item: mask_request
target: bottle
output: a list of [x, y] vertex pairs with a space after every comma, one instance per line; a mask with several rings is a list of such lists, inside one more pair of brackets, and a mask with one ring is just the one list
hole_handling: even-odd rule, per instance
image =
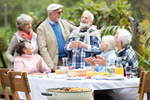
[[119, 74], [124, 77], [124, 70], [122, 64], [122, 57], [117, 57], [116, 62], [115, 74]]
[[69, 64], [69, 70], [72, 70], [73, 69], [72, 64]]

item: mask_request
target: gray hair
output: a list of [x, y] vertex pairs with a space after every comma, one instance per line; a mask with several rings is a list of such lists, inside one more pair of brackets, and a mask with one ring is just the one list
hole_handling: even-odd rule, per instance
[[31, 41], [27, 39], [23, 40], [20, 40], [20, 41], [16, 47], [16, 52], [20, 55], [24, 54], [24, 50], [22, 49], [26, 48], [24, 49], [28, 48], [27, 43], [31, 43]]
[[83, 13], [88, 13], [90, 16], [92, 22], [94, 19], [94, 15], [90, 12], [87, 10], [86, 10], [82, 13], [85, 14]]
[[131, 43], [132, 39], [132, 36], [130, 32], [125, 29], [119, 29], [117, 30], [118, 36], [118, 40], [121, 40], [123, 44], [123, 46], [126, 46]]
[[25, 14], [21, 14], [21, 15], [17, 17], [17, 19], [16, 26], [18, 30], [23, 30], [20, 28], [25, 26], [23, 25], [28, 22], [32, 22], [33, 18], [32, 20], [32, 16], [31, 18], [30, 16]]
[[108, 47], [107, 49], [110, 51], [110, 50], [114, 50], [115, 49], [114, 42], [114, 36], [110, 35], [107, 35], [102, 37], [102, 40], [104, 43], [105, 46], [107, 43]]

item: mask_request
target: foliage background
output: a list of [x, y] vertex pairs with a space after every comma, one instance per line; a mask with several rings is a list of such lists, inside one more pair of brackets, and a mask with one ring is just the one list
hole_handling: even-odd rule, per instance
[[[150, 4], [149, 0], [69, 0], [71, 1], [65, 0], [0, 0], [0, 37], [4, 38], [6, 42], [4, 43], [9, 44], [10, 40], [13, 35], [15, 31], [17, 31], [15, 24], [17, 16], [18, 16], [23, 13], [28, 14], [34, 19], [33, 24], [33, 29], [37, 30], [36, 29], [40, 22], [47, 18], [47, 13], [46, 9], [49, 4], [54, 3], [58, 3], [63, 5], [64, 6], [63, 10], [63, 14], [62, 18], [69, 20], [76, 24], [78, 27], [79, 21], [79, 19], [83, 11], [87, 9], [93, 13], [95, 18], [94, 23], [94, 24], [98, 26], [98, 28], [102, 30], [102, 35], [115, 33], [116, 28], [125, 28], [131, 30], [128, 28], [132, 28], [134, 35], [136, 35], [134, 38], [136, 42], [132, 45], [136, 44], [136, 51], [139, 52], [139, 64], [141, 67], [146, 66], [148, 66], [147, 70], [150, 70], [150, 57], [149, 59], [150, 52], [149, 54], [150, 47], [145, 45], [150, 43], [149, 42], [149, 33], [146, 31], [150, 29], [149, 28], [145, 28], [146, 26], [149, 27], [149, 26], [148, 22], [144, 21], [142, 21], [146, 19], [149, 20], [149, 18], [145, 16], [147, 13], [141, 13], [140, 9], [141, 9], [145, 12], [146, 12], [150, 11]], [[7, 29], [5, 29], [4, 18], [5, 13], [4, 12], [4, 5], [7, 4], [7, 20], [8, 24], [7, 25]], [[6, 45], [3, 49], [3, 51], [6, 51], [7, 46]], [[135, 24], [138, 24], [138, 28], [133, 26], [137, 25]], [[7, 64], [7, 60], [5, 56], [5, 59], [5, 60]], [[5, 55], [5, 52], [3, 52], [4, 54]], [[145, 31], [142, 30], [145, 29]]]

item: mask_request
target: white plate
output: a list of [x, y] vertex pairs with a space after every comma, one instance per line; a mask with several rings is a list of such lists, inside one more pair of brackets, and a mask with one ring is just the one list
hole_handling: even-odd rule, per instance
[[66, 74], [56, 74], [52, 77], [54, 77], [54, 79], [63, 79], [69, 76]]
[[124, 77], [105, 77], [105, 79], [112, 80], [122, 80], [126, 78]]
[[80, 80], [85, 79], [85, 77], [67, 77], [67, 80]]
[[43, 78], [48, 76], [46, 75], [32, 75], [28, 74], [28, 77], [32, 77]]
[[104, 77], [92, 76], [92, 79], [99, 80], [105, 80], [107, 78]]

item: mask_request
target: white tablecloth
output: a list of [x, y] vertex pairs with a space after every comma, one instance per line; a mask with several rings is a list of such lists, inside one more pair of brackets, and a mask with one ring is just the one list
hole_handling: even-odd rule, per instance
[[[71, 87], [89, 88], [93, 89], [94, 90], [100, 90], [104, 93], [106, 93], [110, 95], [119, 100], [138, 100], [139, 94], [136, 92], [138, 92], [139, 82], [139, 78], [135, 78], [120, 80], [88, 80], [90, 79], [82, 80], [72, 80], [60, 79], [44, 78], [28, 77], [30, 87], [31, 91], [31, 99], [34, 100], [47, 100], [47, 98], [45, 96], [41, 95], [41, 92], [46, 92], [46, 89], [51, 88]], [[20, 97], [24, 99], [25, 97], [26, 96], [22, 93], [19, 93]]]

